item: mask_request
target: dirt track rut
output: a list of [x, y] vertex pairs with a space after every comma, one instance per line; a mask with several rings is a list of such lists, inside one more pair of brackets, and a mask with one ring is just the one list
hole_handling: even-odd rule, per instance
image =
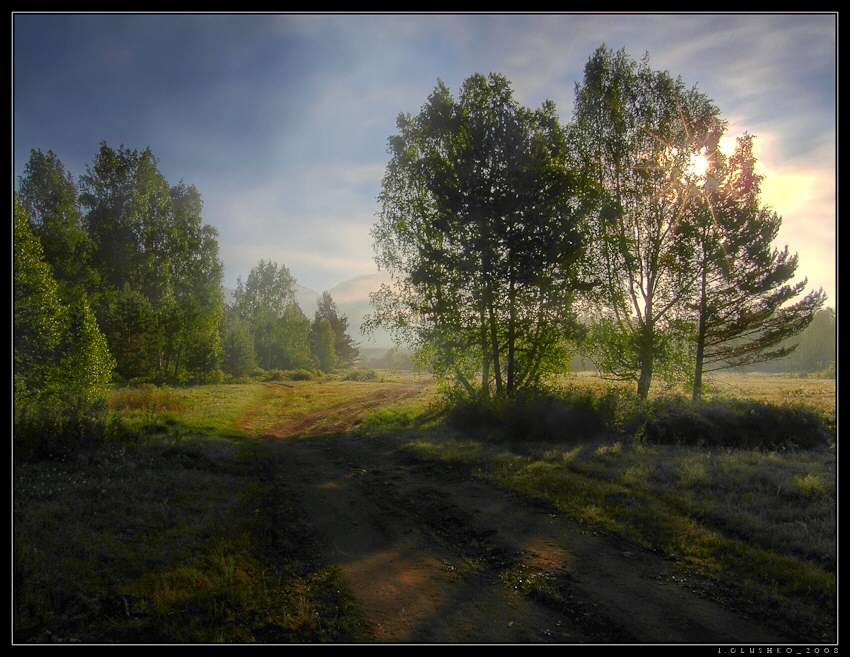
[[[376, 643], [744, 644], [790, 645], [795, 638], [741, 616], [718, 601], [699, 595], [669, 561], [613, 537], [590, 532], [547, 507], [501, 489], [456, 466], [419, 460], [390, 439], [361, 438], [349, 432], [299, 439], [298, 433], [311, 433], [322, 420], [318, 415], [278, 428], [267, 446], [281, 495], [287, 495], [311, 530], [324, 559], [337, 566], [370, 625]], [[353, 427], [356, 408], [335, 408], [334, 414]]]

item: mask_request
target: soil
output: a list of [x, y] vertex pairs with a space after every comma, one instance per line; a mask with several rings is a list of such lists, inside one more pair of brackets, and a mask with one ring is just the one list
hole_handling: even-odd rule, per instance
[[368, 403], [353, 401], [275, 428], [266, 444], [276, 492], [297, 510], [323, 560], [337, 567], [366, 618], [374, 643], [433, 644], [680, 644], [785, 646], [802, 642], [788, 626], [779, 630], [725, 599], [722, 590], [692, 579], [659, 554], [634, 546], [615, 536], [593, 532], [546, 505], [490, 484], [459, 465], [421, 460], [400, 447], [401, 439], [358, 437], [355, 424], [370, 406], [417, 394], [422, 386], [409, 384]]

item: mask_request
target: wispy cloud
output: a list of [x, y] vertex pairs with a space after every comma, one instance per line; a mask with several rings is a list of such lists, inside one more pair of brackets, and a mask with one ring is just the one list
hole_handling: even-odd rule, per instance
[[836, 16], [827, 14], [575, 14], [101, 14], [15, 16], [14, 104], [15, 174], [21, 173], [31, 148], [53, 149], [75, 176], [85, 172], [101, 141], [140, 149], [150, 146], [170, 183], [182, 180], [197, 186], [204, 199], [204, 219], [218, 230], [228, 286], [262, 259], [275, 259], [310, 287], [324, 287], [374, 269], [370, 229], [375, 220], [376, 198], [388, 157], [386, 147], [399, 112], [417, 113], [440, 78], [455, 92], [471, 73], [501, 72], [510, 80], [520, 103], [536, 107], [546, 98], [554, 100], [563, 121], [571, 119], [574, 91], [588, 57], [603, 42], [638, 59], [648, 52], [652, 68], [668, 70], [715, 100], [734, 135], [756, 134], [760, 161], [768, 175], [763, 198], [784, 217], [781, 238], [800, 254], [800, 268], [814, 285], [834, 290], [836, 135]]

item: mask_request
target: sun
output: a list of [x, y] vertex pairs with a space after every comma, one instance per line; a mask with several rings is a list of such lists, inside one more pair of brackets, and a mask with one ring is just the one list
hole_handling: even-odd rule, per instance
[[692, 180], [701, 181], [705, 182], [710, 166], [710, 162], [706, 152], [706, 148], [704, 147], [697, 151], [691, 153], [690, 160], [686, 172], [686, 177]]

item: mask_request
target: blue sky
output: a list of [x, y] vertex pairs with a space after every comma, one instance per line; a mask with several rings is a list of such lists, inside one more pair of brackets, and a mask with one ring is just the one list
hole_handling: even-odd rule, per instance
[[713, 99], [729, 123], [728, 135], [754, 134], [764, 179], [762, 200], [784, 217], [778, 243], [799, 254], [798, 274], [809, 277], [809, 289], [823, 288], [836, 308], [837, 14], [18, 14], [13, 14], [14, 186], [33, 148], [54, 151], [75, 179], [86, 172], [102, 142], [141, 150], [150, 146], [168, 183], [195, 184], [204, 199], [204, 222], [217, 228], [226, 287], [233, 287], [263, 258], [286, 266], [300, 284], [321, 292], [354, 277], [377, 273], [369, 231], [376, 219], [381, 179], [388, 161], [386, 146], [399, 112], [417, 113], [440, 78], [455, 92], [472, 73], [498, 72], [509, 78], [518, 100], [531, 108], [553, 99], [564, 123], [571, 119], [575, 87], [591, 54], [603, 42], [638, 59], [648, 52], [651, 66], [680, 77]]

